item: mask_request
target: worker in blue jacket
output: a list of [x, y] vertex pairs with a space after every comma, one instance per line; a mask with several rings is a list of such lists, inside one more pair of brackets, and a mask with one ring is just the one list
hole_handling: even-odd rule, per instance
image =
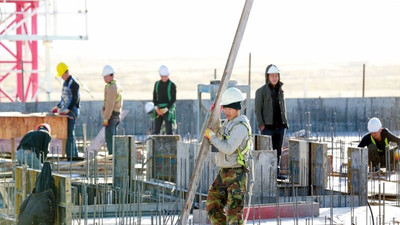
[[53, 108], [52, 113], [58, 113], [61, 115], [68, 115], [68, 125], [66, 147], [66, 153], [68, 160], [72, 160], [74, 157], [78, 157], [78, 151], [76, 145], [75, 130], [75, 126], [76, 120], [79, 115], [80, 98], [79, 85], [75, 79], [70, 75], [68, 66], [65, 63], [61, 62], [57, 65], [57, 76], [62, 78], [64, 80], [61, 98], [60, 102]]

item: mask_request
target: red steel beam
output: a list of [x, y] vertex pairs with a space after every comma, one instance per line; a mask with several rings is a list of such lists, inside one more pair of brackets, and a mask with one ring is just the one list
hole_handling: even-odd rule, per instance
[[[6, 93], [4, 89], [0, 89], [0, 101], [2, 96], [2, 95], [12, 102], [15, 100], [25, 102], [33, 98], [38, 90], [38, 47], [37, 40], [29, 41], [26, 42], [29, 47], [24, 58], [23, 46], [24, 42], [23, 40], [17, 40], [14, 46], [16, 49], [11, 49], [4, 44], [0, 42], [0, 47], [4, 48], [9, 53], [13, 60], [4, 60], [0, 61], [0, 64], [7, 64], [13, 68], [10, 70], [17, 70], [16, 76], [17, 88], [14, 99], [10, 97], [10, 95]], [[39, 6], [39, 1], [28, 1], [6, 0], [5, 3], [11, 3], [15, 4], [15, 11], [16, 9], [15, 19], [11, 20], [9, 24], [6, 25], [4, 30], [0, 31], [0, 34], [2, 34], [13, 25], [21, 22], [24, 18], [24, 13], [36, 10]], [[16, 28], [16, 35], [37, 35], [37, 15], [33, 14], [30, 19], [26, 21]], [[9, 77], [10, 73], [9, 72], [5, 74], [0, 74], [0, 83], [4, 82], [5, 78]], [[30, 67], [32, 72], [22, 72]], [[30, 27], [26, 26], [30, 23]], [[0, 4], [5, 2], [1, 1]]]

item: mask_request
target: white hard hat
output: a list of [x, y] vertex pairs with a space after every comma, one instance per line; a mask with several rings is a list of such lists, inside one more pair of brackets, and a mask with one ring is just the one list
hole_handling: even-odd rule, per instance
[[234, 87], [229, 87], [231, 88], [226, 89], [222, 96], [221, 103], [222, 106], [228, 105], [237, 102], [242, 102], [244, 99], [242, 92], [238, 89]]
[[160, 76], [169, 76], [169, 71], [167, 66], [163, 65], [161, 65], [158, 72], [159, 72]]
[[378, 132], [382, 127], [381, 121], [378, 118], [374, 117], [370, 119], [368, 123], [368, 131], [371, 132]]
[[103, 77], [111, 74], [114, 74], [114, 69], [109, 65], [105, 65], [103, 69], [102, 75]]
[[274, 74], [278, 73], [279, 74], [280, 73], [278, 68], [274, 65], [271, 65], [266, 73], [267, 74]]
[[146, 113], [148, 113], [154, 109], [154, 103], [152, 102], [147, 102], [145, 105], [145, 109]]

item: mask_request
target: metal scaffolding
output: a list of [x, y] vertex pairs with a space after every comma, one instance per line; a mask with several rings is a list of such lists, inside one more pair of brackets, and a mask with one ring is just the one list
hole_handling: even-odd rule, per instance
[[[0, 50], [0, 91], [0, 101], [4, 98], [12, 102], [17, 101], [22, 102], [38, 100], [38, 91], [42, 89], [49, 93], [51, 89], [50, 82], [50, 43], [54, 40], [88, 40], [87, 25], [87, 7], [86, 0], [67, 1], [70, 7], [64, 7], [65, 2], [58, 2], [55, 0], [4, 0], [0, 2]], [[73, 26], [72, 30], [78, 30], [78, 33], [73, 32], [66, 35], [57, 33], [57, 24], [70, 20], [70, 18], [77, 18], [82, 29], [76, 29], [76, 25]], [[43, 41], [45, 48], [45, 70], [39, 70], [39, 62], [38, 41]], [[16, 85], [6, 85], [11, 87], [6, 90], [5, 81], [7, 77], [13, 77], [14, 73], [16, 76]], [[39, 82], [39, 73], [45, 73], [44, 82]], [[64, 8], [68, 10], [71, 8], [70, 12], [64, 12]], [[15, 93], [10, 93], [10, 91], [15, 90]], [[71, 9], [75, 7], [79, 9]]]

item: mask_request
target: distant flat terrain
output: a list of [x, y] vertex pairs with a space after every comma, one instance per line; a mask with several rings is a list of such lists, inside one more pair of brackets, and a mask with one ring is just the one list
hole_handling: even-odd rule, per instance
[[[101, 62], [97, 61], [93, 62], [88, 59], [77, 59], [69, 62], [70, 73], [81, 81], [81, 100], [103, 100], [104, 81], [101, 75], [102, 68], [106, 64], [112, 65], [116, 71], [115, 77], [120, 83], [123, 88], [124, 98], [134, 100], [151, 100], [154, 82], [159, 79], [158, 68], [161, 64], [167, 65], [171, 71], [170, 78], [177, 84], [177, 99], [197, 99], [197, 84], [209, 84], [209, 81], [214, 79], [214, 70], [218, 80], [221, 76], [227, 59], [217, 58], [201, 58], [187, 57], [189, 58], [151, 59], [126, 59]], [[254, 98], [254, 94], [257, 88], [264, 84], [265, 80], [264, 74], [266, 66], [270, 63], [275, 63], [281, 71], [281, 79], [284, 84], [285, 98], [346, 97], [362, 97], [362, 62], [336, 63], [281, 64], [266, 60], [258, 60], [253, 56], [251, 71], [251, 97]], [[378, 64], [366, 63], [365, 97], [400, 96], [400, 64]], [[248, 58], [237, 58], [231, 79], [236, 81], [240, 84], [248, 84], [249, 76]], [[50, 100], [58, 101], [60, 97], [62, 80], [55, 77], [55, 68], [52, 72]], [[2, 84], [2, 88], [11, 94], [15, 92], [15, 85], [16, 79], [10, 77]], [[46, 86], [43, 81], [44, 74], [39, 74], [41, 90], [39, 97], [40, 101], [47, 101]], [[0, 100], [6, 102], [6, 98]]]

